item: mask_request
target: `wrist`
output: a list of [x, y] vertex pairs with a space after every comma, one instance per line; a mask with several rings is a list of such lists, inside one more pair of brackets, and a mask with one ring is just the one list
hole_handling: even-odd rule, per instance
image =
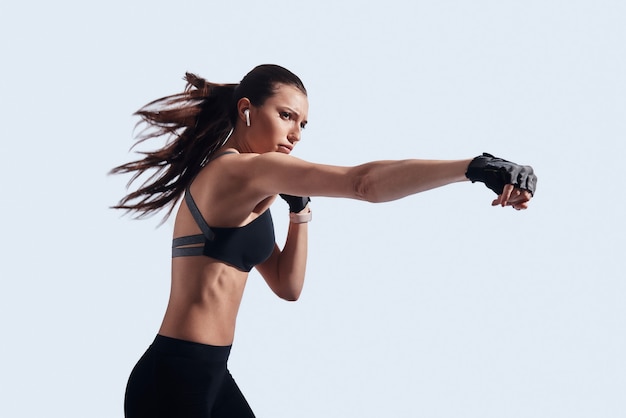
[[307, 223], [311, 221], [312, 219], [312, 212], [308, 205], [306, 205], [304, 209], [301, 211], [297, 213], [291, 212], [289, 214], [291, 224], [292, 223], [297, 223], [295, 224], [303, 223]]
[[483, 153], [483, 154], [472, 159], [468, 165], [465, 173], [465, 177], [473, 183], [478, 181], [479, 182], [484, 182], [486, 174], [485, 173], [485, 168], [489, 162], [489, 158], [495, 158], [488, 153]]

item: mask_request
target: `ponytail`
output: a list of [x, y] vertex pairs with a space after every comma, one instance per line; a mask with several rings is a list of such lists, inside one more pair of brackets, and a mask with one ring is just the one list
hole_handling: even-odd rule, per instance
[[154, 100], [133, 113], [141, 118], [137, 125], [147, 125], [137, 136], [137, 140], [131, 149], [148, 139], [166, 136], [166, 145], [156, 151], [142, 152], [143, 158], [113, 168], [109, 174], [134, 173], [127, 186], [149, 171], [154, 171], [141, 185], [138, 189], [127, 194], [113, 208], [135, 212], [138, 218], [146, 217], [165, 207], [168, 208], [164, 221], [170, 214], [187, 187], [216, 150], [223, 145], [232, 131], [234, 123], [231, 119], [234, 91], [238, 84], [219, 84], [211, 83], [191, 73], [186, 73], [185, 79], [187, 83], [184, 92]]

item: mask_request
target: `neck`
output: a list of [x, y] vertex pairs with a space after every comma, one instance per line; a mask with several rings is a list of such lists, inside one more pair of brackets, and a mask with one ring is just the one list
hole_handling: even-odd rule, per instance
[[231, 135], [225, 143], [221, 148], [223, 149], [230, 148], [235, 149], [241, 153], [253, 153], [252, 147], [249, 145], [249, 141], [247, 137], [239, 130], [235, 129]]

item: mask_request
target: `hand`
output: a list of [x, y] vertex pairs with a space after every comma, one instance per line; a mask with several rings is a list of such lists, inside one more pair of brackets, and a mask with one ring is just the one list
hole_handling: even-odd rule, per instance
[[284, 194], [280, 194], [280, 197], [288, 203], [290, 212], [294, 213], [298, 213], [302, 211], [307, 205], [311, 201], [310, 197], [305, 197], [295, 196]]
[[511, 206], [517, 210], [523, 210], [528, 208], [529, 201], [532, 197], [531, 193], [526, 190], [514, 187], [512, 184], [509, 184], [504, 186], [502, 194], [498, 195], [498, 197], [492, 202], [492, 206], [500, 205], [504, 207], [507, 206]]
[[481, 155], [473, 159], [467, 168], [466, 177], [473, 182], [482, 182], [490, 189], [499, 195], [503, 195], [505, 185], [512, 185], [520, 189], [527, 191], [533, 196], [536, 188], [537, 178], [531, 166], [524, 166], [496, 157], [487, 153]]

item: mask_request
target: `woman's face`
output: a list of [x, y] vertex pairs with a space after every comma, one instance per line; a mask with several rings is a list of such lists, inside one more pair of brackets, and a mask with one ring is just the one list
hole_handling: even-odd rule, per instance
[[299, 89], [291, 85], [279, 84], [274, 95], [269, 98], [260, 107], [250, 106], [250, 127], [246, 129], [252, 137], [253, 152], [259, 153], [274, 152], [290, 153], [295, 145], [301, 138], [302, 131], [307, 123], [308, 111], [308, 98]]

